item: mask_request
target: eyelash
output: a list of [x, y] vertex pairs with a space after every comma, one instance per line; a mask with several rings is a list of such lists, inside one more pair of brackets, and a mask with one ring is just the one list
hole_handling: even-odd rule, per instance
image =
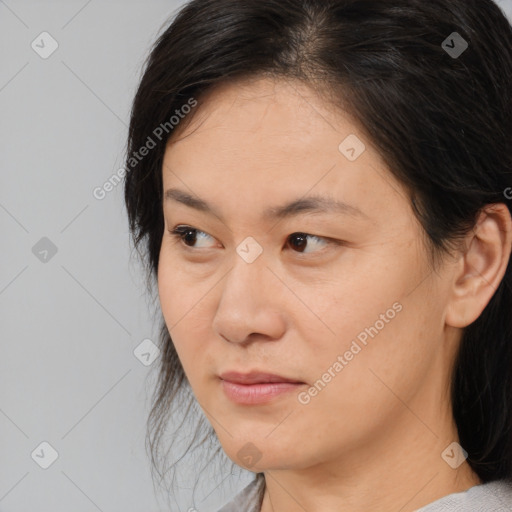
[[[211, 237], [209, 234], [196, 228], [186, 225], [180, 225], [171, 230], [168, 230], [171, 235], [180, 242], [186, 249], [195, 251], [199, 249], [197, 248], [189, 246], [184, 243], [184, 236], [191, 231], [196, 233], [202, 233]], [[327, 245], [322, 249], [312, 254], [314, 254], [323, 253], [325, 248], [329, 246], [334, 245], [338, 246], [343, 245], [342, 241], [310, 234], [302, 232], [294, 232], [288, 236], [287, 241], [294, 235], [300, 235], [305, 238], [309, 237], [324, 241]], [[300, 251], [296, 251], [298, 255], [306, 254], [310, 254], [312, 253], [304, 253]]]

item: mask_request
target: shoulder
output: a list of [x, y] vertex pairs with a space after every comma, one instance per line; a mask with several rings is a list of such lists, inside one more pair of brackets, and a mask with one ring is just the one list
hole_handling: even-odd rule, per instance
[[[418, 510], [414, 512], [512, 512], [512, 482], [507, 480], [498, 480], [474, 486], [463, 492], [448, 495]], [[247, 512], [260, 512], [265, 483], [263, 473], [260, 473], [228, 503], [216, 512], [239, 512], [243, 510]]]
[[416, 511], [417, 512], [512, 512], [512, 481], [508, 480], [498, 480], [474, 486], [465, 491], [448, 495]]
[[264, 473], [258, 473], [253, 481], [252, 481], [245, 487], [229, 502], [216, 512], [239, 512], [242, 510], [246, 512], [260, 512], [260, 511], [265, 485]]

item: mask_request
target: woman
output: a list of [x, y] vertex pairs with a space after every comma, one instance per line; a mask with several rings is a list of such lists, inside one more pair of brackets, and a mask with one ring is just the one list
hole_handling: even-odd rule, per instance
[[512, 510], [512, 219], [512, 29], [501, 10], [491, 0], [250, 0], [193, 0], [184, 6], [153, 47], [134, 101], [129, 132], [125, 197], [135, 247], [142, 247], [150, 285], [157, 284], [162, 314], [162, 365], [149, 425], [153, 462], [159, 461], [159, 445], [174, 404], [183, 404], [190, 388], [192, 403], [197, 402], [211, 426], [207, 439], [215, 439], [232, 462], [258, 474], [221, 512], [370, 511]]

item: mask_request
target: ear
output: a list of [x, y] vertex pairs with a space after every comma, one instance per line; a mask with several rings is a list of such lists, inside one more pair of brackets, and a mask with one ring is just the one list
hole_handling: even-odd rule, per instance
[[465, 250], [457, 264], [453, 282], [452, 293], [447, 306], [446, 315], [446, 325], [463, 328], [475, 321], [480, 315], [494, 294], [505, 274], [512, 250], [512, 221], [510, 213], [506, 205], [501, 203], [486, 206], [480, 213], [473, 229], [467, 236], [464, 242]]

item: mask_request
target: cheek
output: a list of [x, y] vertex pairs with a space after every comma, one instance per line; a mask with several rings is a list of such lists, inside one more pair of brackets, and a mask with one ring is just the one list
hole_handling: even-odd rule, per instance
[[442, 293], [429, 287], [430, 278], [415, 289], [424, 276], [425, 269], [411, 263], [408, 267], [403, 264], [401, 273], [397, 265], [392, 269], [388, 267], [377, 268], [376, 264], [366, 272], [358, 272], [338, 281], [325, 284], [314, 293], [307, 294], [306, 287], [296, 293], [309, 298], [308, 305], [315, 314], [303, 315], [301, 322], [303, 339], [308, 340], [310, 357], [309, 383], [318, 383], [308, 406], [310, 410], [327, 408], [334, 403], [362, 415], [378, 415], [387, 408], [394, 407], [398, 401], [393, 392], [405, 400], [414, 394], [423, 381], [439, 348], [442, 337]]
[[207, 292], [212, 288], [211, 283], [196, 281], [192, 283], [188, 274], [179, 270], [179, 265], [173, 264], [169, 261], [161, 258], [158, 275], [158, 289], [161, 309], [167, 327], [185, 372], [191, 384], [194, 380], [194, 368], [200, 369], [198, 363], [208, 341], [208, 333], [211, 328], [212, 318], [212, 294]]
[[[404, 402], [408, 404], [426, 380], [429, 368], [427, 344], [414, 338], [417, 330], [411, 322], [415, 315], [410, 305], [405, 306], [378, 334], [368, 335], [366, 346], [355, 337], [339, 340], [335, 346], [327, 344], [311, 353], [310, 385], [297, 400], [296, 411], [301, 413], [293, 416], [299, 429], [310, 433], [312, 446], [323, 446], [322, 455], [328, 456], [329, 452], [338, 448], [342, 439], [346, 446], [364, 445], [370, 436], [377, 436], [404, 413]], [[338, 432], [339, 438], [328, 441], [330, 432]]]
[[[300, 328], [302, 337], [314, 349], [318, 349], [317, 354], [326, 354], [329, 358], [350, 349], [352, 341], [359, 335], [361, 343], [371, 339], [376, 330], [380, 333], [389, 329], [389, 325], [396, 322], [401, 313], [396, 311], [402, 307], [398, 300], [404, 295], [403, 290], [407, 288], [404, 278], [399, 275], [394, 276], [389, 272], [379, 272], [376, 266], [373, 262], [362, 269], [354, 265], [349, 273], [342, 267], [332, 272], [325, 278], [312, 283], [311, 281], [293, 282], [290, 286], [301, 300], [302, 304], [291, 296], [289, 301], [295, 303], [294, 320]], [[384, 321], [379, 317], [384, 314]], [[373, 326], [377, 323], [377, 329]]]
[[168, 328], [172, 329], [182, 323], [187, 322], [189, 317], [194, 315], [196, 309], [201, 307], [201, 300], [205, 293], [205, 286], [204, 281], [191, 278], [190, 272], [187, 272], [186, 267], [171, 251], [166, 250], [164, 243], [160, 253], [158, 272], [158, 288], [161, 307]]
[[[317, 387], [321, 390], [316, 397], [311, 399], [311, 406], [318, 408], [315, 413], [326, 410], [334, 404], [342, 409], [350, 412], [355, 424], [375, 424], [391, 418], [403, 408], [402, 401], [408, 403], [432, 375], [433, 363], [439, 352], [442, 339], [441, 309], [435, 304], [435, 298], [427, 299], [425, 292], [403, 297], [383, 309], [377, 302], [366, 301], [367, 313], [339, 323], [340, 328], [346, 327], [346, 335], [338, 336], [334, 346], [324, 345], [320, 359], [322, 364], [316, 366]], [[325, 381], [330, 382], [322, 388]]]

